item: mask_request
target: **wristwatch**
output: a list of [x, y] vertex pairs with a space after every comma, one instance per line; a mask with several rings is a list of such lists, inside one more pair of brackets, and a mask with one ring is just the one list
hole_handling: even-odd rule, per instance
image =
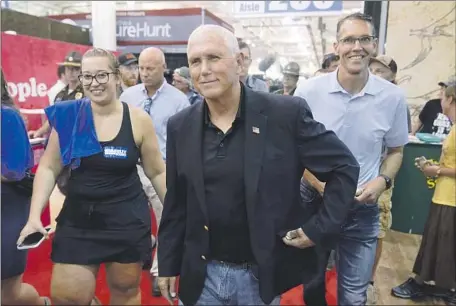
[[383, 174], [380, 174], [379, 177], [381, 177], [385, 180], [386, 186], [386, 190], [390, 189], [392, 186], [392, 182], [391, 178], [390, 178], [387, 176]]

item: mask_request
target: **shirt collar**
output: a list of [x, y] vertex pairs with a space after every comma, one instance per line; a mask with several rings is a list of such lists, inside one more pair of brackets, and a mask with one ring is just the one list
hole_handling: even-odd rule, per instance
[[[243, 120], [245, 112], [245, 91], [244, 86], [241, 81], [241, 86], [240, 103], [237, 111], [235, 120]], [[204, 105], [204, 109], [203, 107], [204, 113], [204, 123], [207, 125], [211, 123], [209, 115], [209, 110], [206, 102], [205, 100], [203, 101]]]
[[[167, 80], [163, 80], [163, 82], [161, 86], [160, 86], [152, 97], [151, 98], [150, 96], [151, 100], [155, 100], [157, 97], [161, 92], [164, 88], [167, 82], [165, 81]], [[142, 89], [145, 94], [145, 95], [149, 97], [149, 95], [146, 88], [145, 87], [144, 83], [142, 83]]]
[[252, 78], [249, 74], [246, 79], [245, 85], [250, 88], [252, 88], [250, 89], [254, 88], [255, 84], [253, 77]]
[[[368, 80], [361, 92], [353, 96], [363, 96], [366, 94], [374, 96], [378, 93], [383, 89], [383, 86], [378, 82], [376, 82], [375, 76], [369, 72]], [[329, 74], [330, 81], [329, 88], [329, 93], [334, 93], [341, 92], [350, 95], [340, 84], [337, 79], [337, 77], [339, 69], [337, 69]]]

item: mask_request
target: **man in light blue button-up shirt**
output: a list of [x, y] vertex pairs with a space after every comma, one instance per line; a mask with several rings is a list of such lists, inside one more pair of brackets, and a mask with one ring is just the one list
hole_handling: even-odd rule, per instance
[[[121, 101], [144, 109], [152, 118], [161, 152], [163, 159], [166, 160], [166, 151], [167, 125], [169, 118], [183, 109], [189, 106], [190, 104], [185, 94], [166, 82], [164, 75], [166, 67], [165, 57], [162, 51], [157, 48], [150, 47], [142, 51], [139, 57], [139, 72], [142, 83], [131, 87], [125, 90], [120, 97]], [[162, 205], [151, 183], [146, 176], [141, 166], [138, 166], [138, 173], [142, 183], [145, 192], [154, 211], [155, 216], [157, 220], [157, 226], [160, 222], [162, 213]], [[154, 277], [153, 288], [153, 293], [156, 297], [160, 295], [160, 291], [157, 285], [158, 267], [157, 258], [155, 254], [151, 272]]]
[[[342, 229], [338, 238], [336, 250], [338, 254], [338, 305], [365, 305], [367, 289], [370, 283], [376, 250], [379, 227], [379, 209], [376, 201], [382, 192], [391, 187], [391, 181], [401, 166], [403, 146], [408, 142], [407, 111], [405, 97], [401, 89], [392, 83], [370, 74], [368, 68], [369, 62], [377, 47], [374, 27], [370, 17], [356, 12], [340, 20], [337, 26], [337, 41], [335, 45], [336, 54], [340, 57], [340, 67], [334, 72], [313, 78], [301, 83], [296, 90], [294, 95], [304, 98], [310, 106], [314, 119], [323, 123], [328, 130], [333, 130], [352, 152], [361, 167], [358, 185], [360, 194], [354, 199], [353, 210]], [[382, 160], [382, 151], [384, 143], [388, 149], [382, 172], [380, 174], [380, 164]]]

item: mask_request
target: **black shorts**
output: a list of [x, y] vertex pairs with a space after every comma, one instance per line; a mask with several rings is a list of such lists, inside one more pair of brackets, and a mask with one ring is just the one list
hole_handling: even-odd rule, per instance
[[23, 274], [25, 270], [27, 258], [27, 251], [23, 250], [17, 250], [17, 246], [16, 242], [22, 229], [25, 225], [28, 218], [30, 206], [30, 198], [17, 191], [13, 186], [3, 183], [1, 185], [1, 278], [2, 280]]
[[141, 262], [144, 269], [150, 269], [152, 260], [151, 221], [147, 198], [143, 192], [137, 197], [129, 201], [111, 204], [90, 203], [80, 203], [67, 198], [57, 220], [57, 226], [54, 238], [51, 257], [53, 262], [58, 263], [82, 265], [98, 265], [111, 262], [124, 263], [134, 263]]

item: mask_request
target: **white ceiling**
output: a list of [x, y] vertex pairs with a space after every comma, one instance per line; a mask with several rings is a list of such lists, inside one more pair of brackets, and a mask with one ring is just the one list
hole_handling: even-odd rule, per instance
[[[266, 73], [275, 78], [280, 74], [280, 65], [284, 65], [291, 60], [300, 63], [302, 74], [313, 74], [320, 66], [323, 55], [332, 51], [332, 44], [335, 39], [337, 20], [342, 16], [297, 16], [289, 17], [283, 16], [259, 18], [243, 17], [233, 17], [233, 10], [234, 2], [230, 1], [116, 1], [117, 10], [146, 10], [168, 8], [204, 7], [234, 27], [236, 36], [242, 38], [251, 45], [253, 63], [251, 69], [251, 73], [258, 73], [257, 64], [270, 53], [277, 56], [276, 64]], [[91, 1], [9, 1], [10, 8], [30, 14], [40, 16], [78, 13], [91, 11]], [[343, 1], [343, 15], [357, 11], [362, 11], [364, 1]]]

